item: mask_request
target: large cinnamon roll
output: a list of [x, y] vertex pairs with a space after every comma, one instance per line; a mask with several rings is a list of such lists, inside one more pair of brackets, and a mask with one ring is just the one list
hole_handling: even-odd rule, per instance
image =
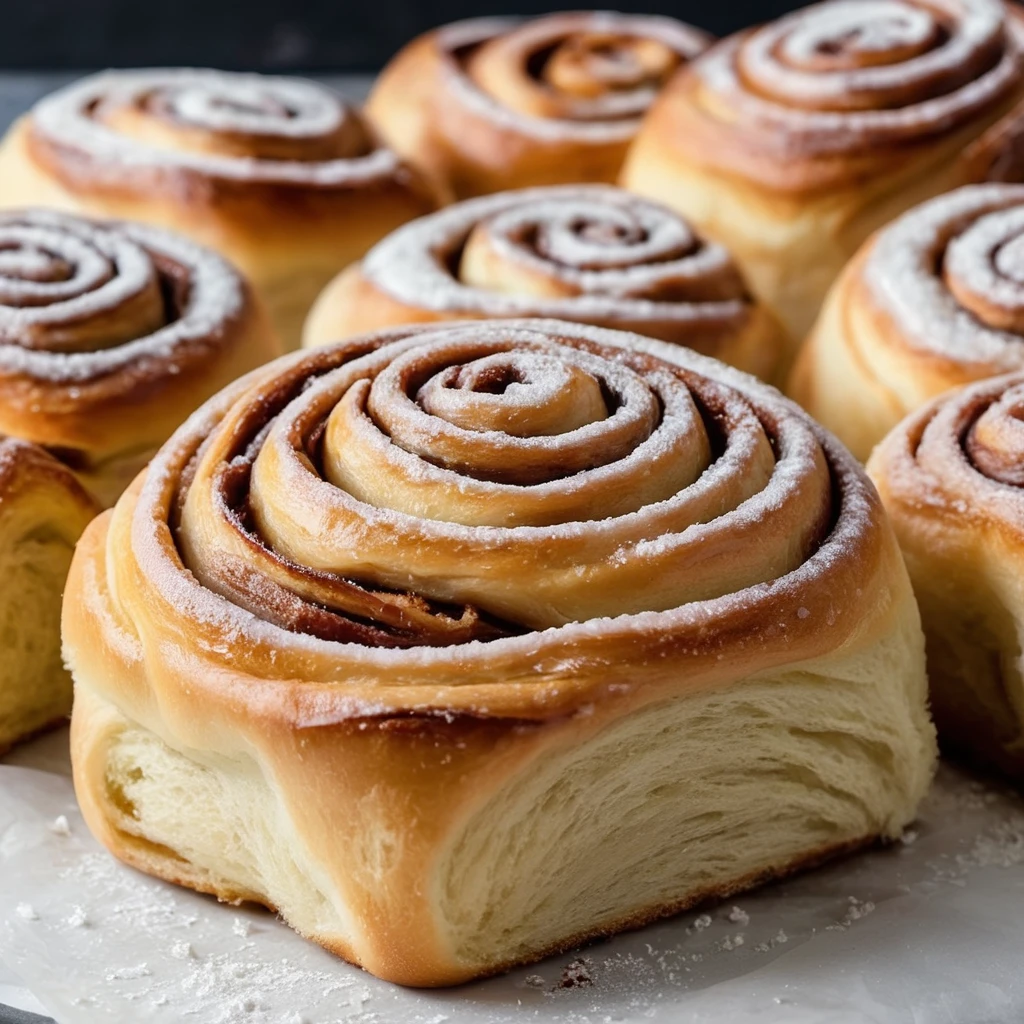
[[999, 161], [994, 151], [984, 160], [959, 158], [1024, 97], [1024, 21], [1015, 6], [995, 0], [828, 0], [721, 42], [679, 76], [651, 111], [629, 155], [623, 179], [628, 188], [667, 202], [733, 251], [754, 288], [798, 338], [808, 331], [828, 288], [849, 257], [874, 229], [917, 203], [991, 171]]
[[42, 205], [78, 212], [138, 220], [178, 230], [230, 257], [261, 292], [280, 335], [292, 348], [298, 344], [302, 321], [317, 293], [331, 277], [400, 223], [435, 208], [435, 195], [418, 174], [380, 143], [361, 115], [326, 88], [305, 80], [201, 70], [112, 71], [86, 78], [42, 100], [10, 133], [0, 148], [0, 206]]
[[488, 18], [460, 22], [432, 31], [409, 44], [381, 73], [366, 109], [392, 146], [461, 198], [518, 187], [579, 182], [614, 182], [643, 114], [675, 69], [702, 51], [710, 40], [704, 33], [672, 19], [601, 12], [572, 12], [528, 20]]
[[90, 529], [77, 550], [64, 607], [64, 640], [77, 686], [72, 737], [77, 794], [92, 830], [116, 855], [145, 871], [229, 899], [251, 899], [273, 906], [299, 931], [383, 978], [418, 986], [455, 983], [739, 889], [900, 831], [928, 784], [933, 758], [919, 618], [898, 550], [873, 488], [851, 457], [796, 407], [754, 379], [685, 349], [621, 333], [555, 321], [518, 320], [401, 328], [286, 358], [230, 386], [180, 429], [121, 501]]
[[549, 317], [633, 331], [693, 348], [764, 378], [773, 378], [788, 355], [786, 342], [774, 318], [752, 298], [726, 249], [703, 239], [670, 210], [610, 186], [590, 185], [514, 191], [466, 201], [401, 227], [330, 284], [314, 307], [303, 334], [306, 346], [325, 344], [365, 331], [401, 324], [459, 318]]
[[866, 459], [874, 446], [908, 413], [942, 392], [975, 380], [1024, 369], [1024, 185], [969, 186], [922, 204], [879, 232], [846, 268], [827, 300], [820, 317], [802, 351], [789, 384], [790, 394], [843, 440], [860, 459]]
[[136, 224], [92, 221], [48, 210], [0, 212], [0, 432], [37, 442], [65, 462], [100, 501], [109, 505], [190, 412], [236, 377], [280, 354], [282, 350], [260, 305], [239, 273], [219, 256], [169, 232]]
[[0, 755], [14, 743], [46, 727], [65, 720], [71, 709], [72, 683], [61, 659], [60, 632], [61, 597], [75, 543], [99, 508], [68, 469], [36, 445], [0, 436], [0, 603]]
[[979, 382], [939, 398], [903, 421], [875, 451], [868, 466], [894, 523], [919, 602], [926, 636], [931, 702], [943, 745], [982, 765], [1003, 771], [1019, 782], [1024, 781], [1024, 677], [1021, 665], [1021, 638], [1024, 627], [1024, 415], [1024, 374], [1018, 373]]

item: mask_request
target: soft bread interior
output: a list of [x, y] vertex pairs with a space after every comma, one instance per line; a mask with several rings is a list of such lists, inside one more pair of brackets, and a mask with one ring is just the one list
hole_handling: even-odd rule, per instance
[[71, 713], [72, 682], [62, 663], [60, 647], [60, 602], [78, 530], [84, 523], [79, 508], [64, 509], [42, 488], [11, 501], [0, 517], [0, 714], [0, 751]]
[[[907, 611], [903, 625], [867, 653], [744, 681], [722, 690], [700, 690], [639, 709], [595, 730], [559, 732], [506, 782], [471, 789], [460, 827], [423, 857], [420, 890], [430, 902], [438, 941], [452, 964], [452, 981], [464, 976], [530, 959], [579, 939], [672, 911], [709, 895], [723, 895], [876, 836], [895, 836], [910, 819], [931, 778], [935, 739], [923, 705], [925, 685], [916, 616]], [[231, 898], [254, 898], [278, 908], [297, 930], [361, 960], [357, 908], [347, 907], [292, 824], [275, 787], [251, 757], [233, 758], [174, 750], [80, 685], [76, 712], [86, 759], [100, 759], [83, 771], [93, 789], [102, 777], [101, 813], [121, 837], [116, 846], [149, 871]], [[373, 854], [394, 828], [394, 808], [359, 807], [370, 827], [361, 829], [352, 847], [330, 851], [351, 872], [388, 888], [387, 865]]]
[[875, 836], [895, 837], [908, 822], [929, 783], [934, 757], [934, 734], [924, 708], [925, 679], [920, 669], [919, 634], [909, 628], [860, 657], [829, 668], [828, 674], [810, 668], [754, 678], [726, 690], [698, 692], [623, 718], [584, 746], [541, 759], [472, 818], [440, 866], [438, 898], [456, 957], [474, 963], [514, 962], [571, 940], [641, 921], [711, 896], [722, 896]]
[[[159, 737], [133, 723], [108, 705], [92, 723], [99, 733], [105, 731], [104, 800], [109, 825], [116, 829], [137, 863], [161, 875], [230, 901], [253, 900], [278, 910], [307, 935], [348, 933], [343, 908], [332, 905], [326, 894], [330, 886], [316, 866], [303, 857], [304, 846], [255, 761], [246, 755], [229, 758], [192, 751], [187, 755], [167, 745]], [[86, 699], [80, 690], [75, 700]]]

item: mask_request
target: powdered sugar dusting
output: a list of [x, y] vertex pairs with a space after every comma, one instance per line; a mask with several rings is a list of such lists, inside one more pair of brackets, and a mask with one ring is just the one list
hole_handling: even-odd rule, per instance
[[[798, 410], [765, 385], [684, 349], [599, 329], [548, 321], [510, 321], [385, 331], [373, 343], [297, 354], [266, 372], [296, 380], [296, 395], [281, 409], [267, 407], [268, 377], [256, 376], [193, 417], [153, 463], [134, 515], [130, 545], [158, 604], [203, 624], [204, 656], [229, 663], [232, 673], [260, 672], [253, 699], [266, 699], [287, 685], [298, 721], [324, 723], [376, 709], [410, 706], [426, 714], [469, 708], [480, 714], [500, 714], [515, 694], [545, 708], [576, 706], [602, 697], [580, 692], [588, 657], [599, 658], [606, 642], [627, 642], [651, 652], [663, 638], [685, 649], [684, 636], [705, 651], [722, 617], [763, 607], [766, 632], [749, 641], [784, 653], [794, 632], [827, 640], [854, 626], [856, 608], [819, 599], [878, 527], [877, 500], [858, 467]], [[605, 511], [587, 517], [549, 515], [547, 524], [499, 525], [455, 521], [456, 514], [415, 515], [387, 500], [363, 501], [323, 477], [308, 457], [308, 433], [342, 412], [344, 396], [373, 390], [388, 366], [407, 360], [406, 397], [411, 403], [427, 378], [486, 354], [533, 351], [582, 367], [591, 360], [616, 394], [617, 366], [642, 379], [663, 408], [662, 429], [649, 435], [649, 459], [662, 458], [680, 443], [671, 471], [694, 473], [662, 494], [642, 489], [666, 486], [664, 474], [642, 472], [649, 462], [637, 458], [635, 483], [618, 488], [614, 499], [634, 506], [608, 512], [609, 492], [598, 488]], [[183, 468], [211, 432], [219, 439], [203, 449], [188, 499], [231, 534], [238, 529], [224, 515], [225, 502], [206, 484], [237, 454], [217, 423], [225, 423], [272, 424], [259, 437], [249, 488], [256, 529], [268, 544], [264, 513], [275, 520], [273, 544], [307, 594], [329, 573], [456, 603], [471, 592], [473, 607], [523, 610], [528, 624], [539, 607], [552, 627], [445, 647], [390, 648], [328, 639], [264, 620], [257, 591], [246, 609], [199, 583], [196, 576], [216, 572], [216, 557], [190, 551], [190, 574], [165, 545], [169, 509]], [[723, 584], [720, 577], [681, 571], [723, 543], [737, 544], [735, 530], [754, 540], [740, 546], [750, 567]], [[324, 452], [354, 457], [390, 443], [373, 418], [360, 412], [353, 448], [322, 437]], [[438, 466], [401, 449], [388, 456], [409, 471], [402, 485], [431, 491]], [[488, 484], [463, 473], [457, 487], [447, 482], [438, 500], [487, 502]], [[708, 463], [698, 444], [713, 409], [723, 446]], [[650, 581], [674, 572], [684, 590], [652, 606]], [[799, 540], [770, 526], [777, 518], [798, 523]], [[830, 492], [837, 495], [831, 532], [821, 517]], [[526, 558], [537, 567], [527, 590], [519, 584]], [[566, 476], [557, 500], [578, 500]], [[444, 684], [424, 687], [424, 673], [440, 671]], [[467, 432], [465, 443], [488, 442], [487, 432]], [[594, 471], [593, 480], [611, 479], [619, 467]], [[614, 595], [607, 609], [581, 604]], [[541, 498], [530, 483], [521, 487], [523, 499]], [[516, 438], [498, 435], [510, 459]], [[520, 666], [514, 687], [505, 683], [512, 663]], [[331, 686], [293, 686], [293, 677]], [[696, 395], [703, 411], [683, 411]], [[452, 551], [458, 551], [459, 573], [450, 571]], [[636, 446], [617, 460], [636, 458]], [[280, 571], [261, 561], [260, 572]], [[802, 620], [798, 608], [816, 609]]]
[[[703, 33], [670, 18], [630, 15], [602, 11], [563, 13], [524, 22], [507, 19], [475, 19], [446, 26], [435, 33], [433, 38], [442, 58], [445, 89], [458, 104], [526, 136], [539, 139], [569, 139], [597, 145], [629, 140], [661, 84], [648, 73], [622, 75], [621, 61], [617, 73], [609, 73], [606, 62], [580, 59], [590, 40], [604, 44], [603, 54], [616, 44], [627, 54], [634, 40], [644, 41], [664, 48], [664, 78], [677, 62], [690, 60], [704, 49], [709, 40]], [[553, 116], [540, 116], [517, 106], [513, 98], [494, 94], [471, 65], [476, 61], [504, 60], [517, 66], [517, 74], [526, 85], [546, 92], [549, 105], [557, 97], [559, 109]], [[561, 93], [557, 77], [546, 76], [534, 87], [531, 78], [534, 73], [532, 57], [543, 56], [542, 68], [554, 63], [565, 53], [589, 80], [589, 89]]]
[[1024, 327], [1024, 286], [998, 265], [998, 254], [1024, 232], [1024, 186], [988, 185], [963, 188], [924, 204], [898, 219], [879, 234], [862, 272], [873, 295], [894, 320], [906, 342], [920, 351], [936, 354], [960, 364], [974, 376], [992, 375], [1024, 366], [1024, 349], [1019, 331], [1005, 328], [1006, 318], [1019, 317]]
[[140, 71], [110, 71], [89, 77], [48, 96], [31, 111], [32, 131], [55, 147], [74, 153], [76, 176], [87, 176], [97, 183], [130, 187], [132, 174], [141, 169], [160, 171], [186, 170], [210, 178], [346, 189], [394, 175], [400, 164], [393, 151], [380, 147], [316, 159], [302, 158], [301, 151], [292, 159], [197, 152], [190, 148], [174, 149], [125, 134], [113, 125], [112, 113], [124, 108], [144, 112], [153, 107], [155, 116], [166, 116], [212, 134], [284, 139], [295, 145], [316, 144], [318, 153], [333, 137], [357, 139], [365, 147], [369, 138], [358, 114], [327, 88], [304, 80], [193, 69], [159, 69]]
[[[49, 211], [38, 210], [0, 214], [0, 339], [0, 372], [57, 383], [83, 383], [147, 361], [159, 361], [166, 373], [174, 373], [176, 359], [197, 346], [214, 345], [228, 323], [239, 315], [245, 297], [238, 273], [219, 256], [170, 233], [136, 224], [95, 222]], [[177, 317], [166, 323], [160, 261], [175, 265], [188, 275], [187, 298]], [[110, 323], [115, 314], [121, 318], [102, 331], [94, 325]], [[133, 323], [125, 310], [130, 306], [138, 320]], [[47, 276], [40, 273], [41, 259], [48, 265]]]
[[[402, 226], [375, 247], [363, 261], [363, 274], [377, 287], [402, 303], [445, 313], [483, 317], [540, 316], [576, 320], [690, 324], [693, 330], [740, 328], [750, 308], [740, 278], [724, 248], [699, 239], [685, 222], [663, 207], [606, 185], [519, 190], [467, 201]], [[556, 297], [477, 287], [461, 279], [450, 264], [474, 231], [483, 231], [498, 257], [511, 268], [519, 266], [558, 281], [565, 295]]]
[[844, 153], [952, 130], [978, 112], [1008, 96], [1024, 75], [1024, 33], [997, 0], [928, 6], [907, 0], [836, 0], [807, 7], [715, 47], [692, 65], [707, 87], [723, 99], [738, 117], [737, 132], [749, 125], [776, 135], [770, 141], [784, 153]]

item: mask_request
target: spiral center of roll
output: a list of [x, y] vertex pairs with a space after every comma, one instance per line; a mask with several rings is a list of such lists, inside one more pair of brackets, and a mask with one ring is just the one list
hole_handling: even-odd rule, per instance
[[634, 89], [640, 86], [661, 84], [678, 62], [678, 58], [669, 47], [650, 39], [634, 39], [601, 34], [570, 37], [553, 50], [543, 69], [542, 76], [553, 88], [566, 94], [583, 98], [593, 98], [610, 89]]
[[165, 295], [154, 259], [139, 245], [118, 232], [53, 213], [38, 211], [23, 215], [15, 213], [0, 216], [0, 342], [30, 349], [67, 353], [105, 350], [152, 333], [167, 323], [169, 295]]
[[172, 153], [189, 153], [266, 160], [313, 162], [362, 156], [374, 148], [372, 137], [361, 117], [330, 92], [309, 82], [227, 73], [169, 72], [149, 84], [147, 74], [140, 73], [139, 82], [127, 81], [112, 88], [92, 107], [91, 116], [119, 134]]
[[970, 427], [965, 440], [965, 451], [975, 468], [989, 478], [1018, 488], [1024, 485], [1024, 387], [1016, 386], [1007, 390], [978, 417]]
[[994, 262], [996, 269], [1000, 276], [1019, 284], [1024, 284], [1024, 237], [1019, 237], [1000, 245], [996, 251]]
[[536, 437], [565, 433], [605, 418], [609, 413], [599, 381], [585, 371], [545, 355], [528, 353], [497, 353], [458, 367], [449, 367], [421, 387], [416, 398], [425, 411], [465, 430], [496, 431], [518, 437]]
[[1007, 210], [998, 210], [981, 217], [951, 240], [947, 245], [943, 268], [943, 279], [961, 306], [988, 327], [1016, 333], [1024, 332], [1024, 207]]
[[780, 49], [782, 58], [792, 66], [818, 71], [837, 70], [904, 62], [943, 43], [946, 33], [927, 10], [898, 3], [876, 2], [871, 1], [851, 4], [832, 3], [811, 13], [784, 40]]
[[[816, 147], [826, 142], [842, 148], [857, 144], [866, 131], [896, 140], [929, 127], [942, 132], [1015, 89], [1020, 77], [1020, 45], [1007, 28], [1005, 4], [988, 0], [921, 0], [834, 0], [790, 14], [740, 40], [734, 51], [738, 77], [750, 93], [779, 107], [768, 116], [783, 116], [791, 108], [822, 113], [863, 112], [864, 117], [847, 123], [828, 117], [806, 125], [806, 132], [820, 131]], [[730, 60], [727, 47], [720, 60]], [[847, 135], [845, 146], [838, 133]]]
[[[58, 255], [30, 244], [20, 249], [9, 242], [0, 244], [0, 286], [10, 296], [10, 282], [53, 283], [67, 281], [73, 274], [72, 265]], [[31, 302], [31, 296], [25, 291], [25, 300]]]

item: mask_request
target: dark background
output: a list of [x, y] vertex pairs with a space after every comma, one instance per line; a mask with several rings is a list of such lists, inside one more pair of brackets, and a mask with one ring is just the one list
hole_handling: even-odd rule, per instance
[[[371, 71], [380, 67], [400, 45], [426, 29], [458, 18], [497, 13], [538, 14], [560, 8], [558, 0], [467, 0], [103, 0], [0, 0], [4, 26], [0, 39], [0, 69], [23, 70], [91, 69], [108, 66], [189, 65], [262, 70]], [[720, 35], [775, 16], [797, 4], [790, 0], [621, 0], [613, 6], [624, 11], [669, 14]], [[569, 10], [582, 5], [564, 1]]]

